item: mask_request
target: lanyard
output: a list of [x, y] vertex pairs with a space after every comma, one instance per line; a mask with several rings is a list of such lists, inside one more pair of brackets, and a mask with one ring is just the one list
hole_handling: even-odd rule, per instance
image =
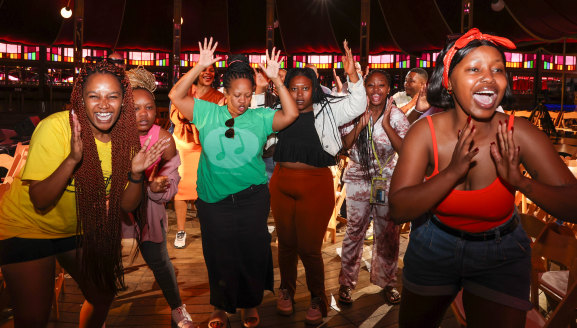
[[388, 157], [387, 161], [385, 163], [382, 167], [376, 149], [373, 138], [372, 132], [372, 128], [373, 124], [372, 115], [369, 119], [368, 130], [368, 136], [371, 142], [372, 149], [378, 165], [379, 167], [379, 175], [382, 176], [384, 167], [388, 164], [394, 154]]

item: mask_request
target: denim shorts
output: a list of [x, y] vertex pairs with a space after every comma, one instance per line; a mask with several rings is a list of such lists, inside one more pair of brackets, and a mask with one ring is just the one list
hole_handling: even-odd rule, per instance
[[427, 296], [456, 295], [461, 288], [477, 296], [518, 309], [526, 311], [532, 308], [529, 298], [530, 288], [531, 256], [530, 240], [520, 223], [512, 232], [503, 236], [497, 235], [495, 239], [483, 241], [469, 241], [447, 233], [432, 222], [435, 218], [431, 218], [411, 232], [409, 244], [404, 258], [403, 281], [404, 287], [416, 294]]

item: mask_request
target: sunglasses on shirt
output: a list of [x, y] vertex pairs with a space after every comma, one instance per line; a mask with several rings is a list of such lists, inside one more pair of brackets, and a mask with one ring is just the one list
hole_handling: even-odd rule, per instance
[[233, 126], [234, 128], [234, 118], [231, 118], [226, 121], [225, 122], [225, 126], [229, 128], [229, 129], [225, 131], [225, 136], [228, 138], [234, 138], [235, 132]]

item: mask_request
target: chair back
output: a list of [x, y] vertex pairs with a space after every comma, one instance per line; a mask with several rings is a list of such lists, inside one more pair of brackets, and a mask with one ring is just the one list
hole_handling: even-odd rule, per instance
[[547, 224], [546, 222], [534, 216], [529, 214], [521, 213], [519, 215], [521, 224], [529, 237], [531, 238], [533, 243], [545, 228]]
[[568, 281], [566, 287], [572, 286], [576, 279], [577, 261], [577, 240], [572, 230], [568, 227], [552, 222], [547, 224], [545, 228], [537, 238], [534, 243], [532, 249], [531, 295], [531, 301], [536, 308], [539, 308], [538, 292], [540, 284], [539, 274], [543, 272], [549, 271], [549, 261], [554, 262], [569, 271]]

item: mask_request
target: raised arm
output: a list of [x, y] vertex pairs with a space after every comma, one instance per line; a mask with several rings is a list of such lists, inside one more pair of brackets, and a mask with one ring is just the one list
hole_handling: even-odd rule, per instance
[[273, 119], [273, 126], [272, 124], [273, 131], [279, 131], [285, 128], [297, 119], [299, 114], [295, 101], [290, 94], [288, 90], [284, 85], [278, 73], [280, 66], [279, 57], [280, 59], [280, 49], [277, 53], [274, 47], [269, 57], [268, 49], [266, 52], [267, 63], [266, 67], [259, 63], [260, 68], [275, 85], [281, 104], [281, 109], [276, 112]]
[[390, 212], [393, 220], [398, 224], [415, 219], [432, 208], [444, 198], [454, 187], [461, 178], [467, 174], [471, 163], [478, 152], [478, 148], [470, 149], [475, 132], [472, 128], [472, 124], [467, 125], [456, 144], [449, 166], [430, 179], [423, 181], [428, 167], [431, 163], [432, 155], [432, 144], [430, 131], [427, 122], [420, 120], [413, 125], [404, 139], [401, 152], [391, 182], [389, 197]]
[[188, 91], [192, 85], [195, 79], [199, 76], [202, 71], [221, 59], [220, 57], [214, 57], [214, 52], [217, 48], [218, 42], [213, 43], [212, 36], [209, 42], [205, 37], [204, 44], [199, 43], [200, 54], [198, 63], [189, 71], [183, 76], [179, 80], [173, 87], [169, 93], [169, 97], [174, 105], [177, 107], [184, 117], [191, 122], [193, 118], [194, 102], [194, 98], [188, 95]]
[[[491, 145], [491, 154], [495, 162], [500, 176], [542, 208], [548, 213], [559, 219], [577, 223], [577, 180], [552, 146], [546, 135], [524, 119], [515, 119], [515, 130], [508, 131], [505, 123], [500, 124], [497, 142]], [[519, 163], [523, 164], [532, 178], [527, 178], [520, 173]], [[520, 134], [515, 138], [513, 134]]]
[[348, 46], [346, 39], [343, 43], [345, 51], [345, 55], [343, 59], [343, 66], [346, 73], [347, 74], [349, 94], [339, 100], [341, 101], [331, 102], [331, 107], [335, 114], [336, 124], [340, 126], [349, 122], [365, 112], [367, 105], [367, 100], [366, 91], [363, 82], [355, 68], [354, 61], [351, 50]]
[[391, 124], [391, 117], [393, 105], [393, 101], [392, 97], [389, 97], [385, 108], [382, 121], [382, 125], [385, 132], [390, 141], [393, 148], [396, 152], [400, 154], [403, 141], [403, 139], [396, 131]]
[[370, 111], [366, 111], [363, 115], [359, 117], [357, 125], [355, 124], [350, 132], [342, 137], [342, 146], [343, 150], [347, 150], [353, 147], [353, 146], [360, 134], [363, 128], [367, 126], [371, 113]]
[[418, 97], [414, 110], [410, 112], [407, 116], [409, 123], [411, 124], [417, 120], [431, 107], [426, 98], [426, 84], [424, 84], [419, 92], [417, 96]]
[[342, 92], [343, 86], [342, 82], [341, 82], [340, 78], [337, 74], [335, 68], [333, 68], [333, 77], [335, 82], [336, 88], [336, 93], [339, 94]]
[[57, 203], [66, 187], [74, 172], [76, 165], [81, 161], [83, 150], [81, 138], [81, 127], [78, 121], [76, 114], [72, 113], [73, 119], [73, 128], [71, 134], [71, 149], [69, 154], [53, 173], [45, 179], [40, 181], [36, 180], [30, 181], [29, 192], [31, 201], [35, 208], [41, 211], [45, 211]]

